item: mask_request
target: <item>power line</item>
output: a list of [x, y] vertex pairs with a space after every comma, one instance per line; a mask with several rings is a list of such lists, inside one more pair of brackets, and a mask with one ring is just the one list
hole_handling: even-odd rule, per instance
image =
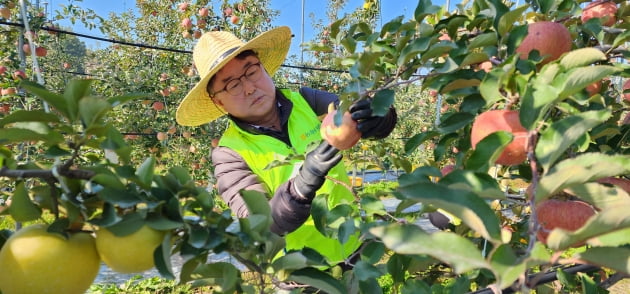
[[[172, 52], [179, 53], [192, 54], [192, 51], [169, 48], [136, 43], [120, 40], [106, 38], [93, 36], [64, 30], [49, 26], [42, 26], [41, 29], [47, 31], [70, 35], [95, 40], [119, 44], [136, 47], [159, 50]], [[283, 64], [282, 67], [292, 68], [297, 69], [303, 70], [322, 71], [340, 73], [346, 73], [349, 71], [341, 70], [329, 69], [312, 67], [304, 66], [299, 66]], [[0, 21], [0, 25], [1, 24], [20, 27], [24, 27], [23, 23], [17, 23], [4, 21]]]

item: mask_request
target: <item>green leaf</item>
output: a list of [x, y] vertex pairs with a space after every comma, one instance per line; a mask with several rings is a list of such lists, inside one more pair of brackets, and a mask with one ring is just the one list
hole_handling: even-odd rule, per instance
[[526, 10], [529, 9], [529, 5], [523, 5], [515, 9], [508, 11], [500, 17], [498, 24], [498, 28], [497, 30], [500, 36], [506, 36], [512, 29], [514, 24], [517, 20], [521, 19]]
[[437, 14], [441, 9], [441, 7], [436, 5], [433, 5], [431, 0], [419, 0], [415, 10], [414, 13], [414, 18], [416, 22], [421, 23], [424, 18], [429, 15]]
[[558, 98], [561, 99], [569, 96], [581, 91], [587, 86], [593, 83], [620, 71], [622, 70], [612, 66], [598, 65], [594, 66], [588, 66], [576, 68], [568, 71], [566, 75], [559, 75], [558, 78], [554, 79], [553, 84], [562, 88]]
[[172, 242], [171, 240], [172, 236], [170, 232], [167, 232], [165, 235], [163, 240], [160, 245], [155, 249], [154, 254], [154, 258], [155, 266], [161, 276], [167, 279], [174, 280], [176, 279], [172, 269], [171, 260], [171, 252]]
[[214, 262], [216, 263], [203, 264], [196, 268], [190, 276], [193, 278], [192, 287], [213, 286], [214, 291], [219, 291], [223, 293], [232, 293], [236, 292], [236, 287], [241, 283], [240, 272], [233, 264], [226, 262]]
[[552, 106], [554, 101], [559, 98], [559, 90], [545, 82], [537, 78], [533, 85], [527, 89], [521, 101], [521, 107], [519, 113], [521, 123], [525, 129], [532, 129], [548, 109]]
[[29, 141], [40, 141], [44, 142], [48, 145], [54, 145], [63, 142], [63, 138], [60, 134], [56, 132], [52, 132], [47, 134], [43, 134], [39, 132], [28, 129], [20, 128], [9, 128], [3, 129], [0, 133], [0, 143], [5, 144], [22, 142]]
[[378, 238], [382, 240], [386, 247], [399, 254], [416, 255], [420, 254], [425, 255], [429, 255], [446, 263], [452, 266], [456, 273], [463, 273], [474, 269], [490, 267], [477, 248], [471, 241], [454, 233], [441, 231], [430, 234], [422, 230], [419, 226], [411, 224], [392, 224], [385, 226], [379, 226], [371, 228], [369, 232]]
[[571, 232], [561, 229], [555, 229], [551, 231], [547, 239], [547, 246], [553, 250], [563, 250], [568, 248], [572, 245], [585, 240], [619, 230], [630, 228], [630, 213], [628, 213], [628, 207], [621, 206], [623, 207], [615, 207], [600, 211], [592, 217], [578, 230]]
[[137, 177], [140, 186], [145, 189], [150, 189], [154, 173], [155, 164], [156, 162], [154, 157], [148, 157], [137, 169], [135, 174]]
[[395, 99], [395, 92], [390, 89], [385, 89], [377, 92], [374, 96], [371, 106], [373, 111], [373, 115], [378, 116], [385, 116], [388, 112], [393, 104]]
[[268, 200], [265, 194], [257, 191], [247, 190], [241, 190], [240, 193], [247, 206], [250, 215], [259, 214], [268, 217], [271, 215], [271, 211]]
[[486, 171], [499, 157], [505, 148], [512, 140], [513, 136], [510, 132], [504, 131], [497, 131], [485, 137], [477, 143], [472, 154], [466, 161], [465, 165], [467, 169], [479, 171]]
[[470, 113], [464, 112], [457, 112], [442, 120], [437, 128], [438, 132], [445, 134], [455, 132], [471, 123], [475, 119], [475, 115]]
[[397, 64], [398, 67], [405, 65], [412, 59], [417, 57], [421, 53], [425, 51], [429, 48], [430, 43], [432, 39], [431, 37], [421, 37], [413, 40], [404, 47], [402, 49], [398, 57]]
[[432, 131], [428, 131], [430, 132], [425, 132], [417, 134], [413, 136], [406, 142], [404, 147], [405, 153], [406, 154], [408, 155], [415, 151], [420, 145], [429, 140], [435, 137], [440, 135], [440, 133]]
[[142, 201], [139, 196], [131, 191], [122, 189], [118, 189], [111, 187], [105, 187], [99, 194], [100, 198], [109, 203], [117, 205], [123, 208], [130, 208], [134, 206]]
[[119, 178], [111, 174], [99, 173], [90, 179], [94, 182], [106, 187], [122, 190], [124, 190], [125, 186]]
[[74, 122], [73, 118], [69, 112], [67, 101], [65, 100], [63, 96], [49, 91], [42, 86], [34, 82], [23, 80], [20, 82], [20, 86], [24, 88], [27, 91], [39, 97], [51, 106], [58, 112], [71, 121], [69, 122]]
[[499, 221], [494, 213], [487, 203], [473, 192], [466, 190], [447, 187], [438, 183], [426, 182], [410, 182], [406, 183], [401, 183], [397, 190], [402, 195], [407, 199], [413, 200], [425, 204], [431, 204], [437, 208], [441, 208], [461, 219], [468, 226], [486, 239], [496, 242], [500, 242], [501, 237]]
[[606, 121], [611, 115], [610, 110], [603, 110], [582, 112], [555, 122], [542, 132], [539, 140], [536, 146], [536, 157], [544, 170], [548, 170], [563, 153], [587, 132], [592, 128]]
[[101, 227], [107, 227], [113, 225], [123, 219], [117, 215], [116, 207], [112, 204], [107, 202], [103, 204], [103, 208], [101, 214], [96, 218], [90, 219], [88, 223]]
[[373, 280], [378, 278], [384, 274], [374, 265], [368, 263], [361, 260], [360, 260], [358, 261], [357, 261], [353, 269], [353, 271], [357, 278], [361, 281]]
[[482, 48], [490, 46], [496, 46], [497, 40], [497, 36], [496, 32], [487, 32], [489, 33], [484, 33], [477, 36], [470, 40], [470, 42], [468, 45], [468, 49], [481, 48]]
[[24, 110], [16, 110], [7, 115], [0, 120], [0, 127], [4, 126], [11, 123], [20, 122], [43, 122], [56, 123], [60, 122], [58, 115], [40, 110], [34, 110], [30, 111]]
[[606, 55], [601, 51], [597, 49], [590, 47], [585, 48], [580, 48], [569, 52], [563, 55], [560, 61], [560, 65], [566, 69], [568, 69], [585, 66], [589, 65], [596, 62], [601, 61], [607, 60]]
[[608, 155], [597, 153], [586, 153], [581, 155], [561, 161], [550, 169], [547, 173], [542, 176], [535, 192], [535, 202], [538, 203], [565, 188], [571, 187], [573, 185], [578, 185], [605, 177], [628, 174], [630, 173], [630, 158], [626, 155]]
[[20, 222], [32, 221], [37, 219], [41, 216], [42, 212], [40, 208], [30, 199], [29, 194], [25, 186], [24, 182], [21, 181], [16, 184], [15, 190], [12, 197], [12, 201], [9, 207], [9, 212], [12, 217], [15, 221]]
[[502, 244], [494, 250], [490, 259], [491, 268], [493, 272], [498, 278], [497, 284], [499, 289], [504, 289], [511, 285], [515, 281], [524, 273], [527, 268], [527, 264], [524, 262], [519, 263], [516, 255], [510, 246]]
[[573, 195], [579, 195], [579, 198], [591, 204], [600, 209], [606, 209], [616, 207], [625, 206], [630, 207], [630, 195], [620, 188], [616, 187], [607, 187], [599, 183], [585, 183], [583, 184], [576, 184], [566, 189]]
[[501, 99], [506, 99], [502, 92], [502, 79], [506, 77], [506, 72], [502, 70], [493, 70], [484, 76], [486, 77], [482, 81], [479, 86], [479, 90], [482, 96], [486, 102], [485, 106], [489, 107], [497, 101]]
[[288, 280], [307, 285], [309, 285], [326, 293], [333, 294], [337, 293], [342, 294], [346, 292], [344, 287], [339, 281], [328, 274], [324, 272], [317, 270], [313, 268], [305, 268], [303, 269], [297, 270], [291, 273]]
[[124, 95], [107, 98], [107, 102], [113, 107], [115, 107], [123, 104], [129, 101], [148, 97], [151, 95], [148, 93], [130, 93]]
[[79, 101], [78, 106], [79, 110], [79, 114], [86, 130], [87, 135], [92, 133], [87, 133], [94, 127], [98, 127], [102, 126], [104, 117], [111, 108], [111, 106], [108, 102], [101, 98], [95, 97], [85, 97]]
[[591, 264], [596, 264], [619, 272], [627, 275], [630, 274], [630, 248], [624, 247], [592, 247], [583, 252], [575, 254], [575, 258]]
[[[64, 92], [63, 97], [65, 99], [68, 111], [69, 119], [73, 123], [78, 117], [80, 115], [79, 104], [82, 99], [90, 94], [90, 86], [94, 80], [88, 79], [72, 79], [67, 85]], [[108, 102], [108, 106], [110, 106]]]

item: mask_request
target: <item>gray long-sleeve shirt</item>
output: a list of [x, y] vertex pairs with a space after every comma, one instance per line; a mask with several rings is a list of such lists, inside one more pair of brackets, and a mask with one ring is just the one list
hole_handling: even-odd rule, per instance
[[[242, 218], [248, 216], [248, 210], [239, 192], [243, 190], [252, 190], [267, 193], [267, 190], [256, 174], [254, 174], [245, 161], [237, 152], [227, 147], [219, 146], [212, 151], [212, 160], [214, 167], [214, 174], [216, 178], [218, 192], [237, 217]], [[272, 196], [270, 202], [272, 220], [271, 231], [277, 234], [282, 235], [292, 232], [304, 223], [310, 214], [311, 203], [302, 201], [293, 187], [293, 177], [277, 189]], [[275, 91], [281, 118], [282, 131], [278, 131], [245, 123], [233, 117], [230, 117], [237, 125], [248, 132], [270, 136], [278, 139], [286, 144], [290, 145], [287, 122], [292, 109], [292, 103], [279, 91]], [[319, 116], [327, 113], [328, 105], [332, 102], [338, 102], [338, 97], [334, 94], [323, 91], [303, 87], [299, 91], [316, 114]]]

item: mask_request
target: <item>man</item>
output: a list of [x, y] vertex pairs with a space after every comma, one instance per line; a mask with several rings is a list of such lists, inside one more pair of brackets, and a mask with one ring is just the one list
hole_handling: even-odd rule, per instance
[[[218, 192], [238, 217], [247, 217], [248, 210], [240, 194], [240, 190], [256, 190], [268, 195], [273, 219], [271, 231], [285, 237], [287, 250], [309, 247], [318, 251], [333, 265], [345, 261], [359, 246], [357, 235], [342, 244], [336, 239], [324, 236], [316, 229], [310, 216], [311, 203], [316, 195], [327, 194], [329, 209], [341, 203], [352, 203], [355, 199], [345, 186], [330, 180], [326, 176], [344, 183], [350, 183], [338, 150], [322, 140], [319, 131], [321, 123], [317, 116], [325, 114], [330, 103], [338, 101], [338, 97], [330, 93], [302, 87], [299, 92], [276, 88], [271, 77], [282, 64], [290, 48], [291, 33], [288, 27], [278, 27], [262, 34], [248, 42], [243, 42], [231, 33], [219, 31], [206, 33], [199, 40], [193, 51], [193, 60], [200, 74], [200, 80], [186, 96], [177, 109], [176, 118], [179, 125], [196, 126], [210, 122], [227, 113], [229, 119], [229, 125], [212, 154], [212, 159]], [[397, 118], [392, 108], [384, 117], [371, 116], [370, 100], [362, 100], [349, 107], [353, 117], [357, 122], [363, 138], [384, 138], [394, 129]], [[293, 164], [266, 169], [269, 163], [296, 154], [306, 154], [304, 161], [294, 160]], [[307, 153], [307, 146], [318, 143], [318, 147]]]

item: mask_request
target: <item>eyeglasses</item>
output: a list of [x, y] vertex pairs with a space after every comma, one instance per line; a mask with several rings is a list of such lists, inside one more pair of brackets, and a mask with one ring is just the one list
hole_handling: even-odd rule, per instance
[[241, 94], [243, 91], [243, 86], [242, 77], [251, 82], [255, 82], [259, 80], [262, 76], [263, 71], [261, 67], [261, 63], [259, 62], [250, 65], [246, 67], [244, 74], [238, 77], [227, 82], [224, 88], [216, 92], [210, 94], [211, 97], [217, 94], [225, 91], [231, 95], [235, 96]]

